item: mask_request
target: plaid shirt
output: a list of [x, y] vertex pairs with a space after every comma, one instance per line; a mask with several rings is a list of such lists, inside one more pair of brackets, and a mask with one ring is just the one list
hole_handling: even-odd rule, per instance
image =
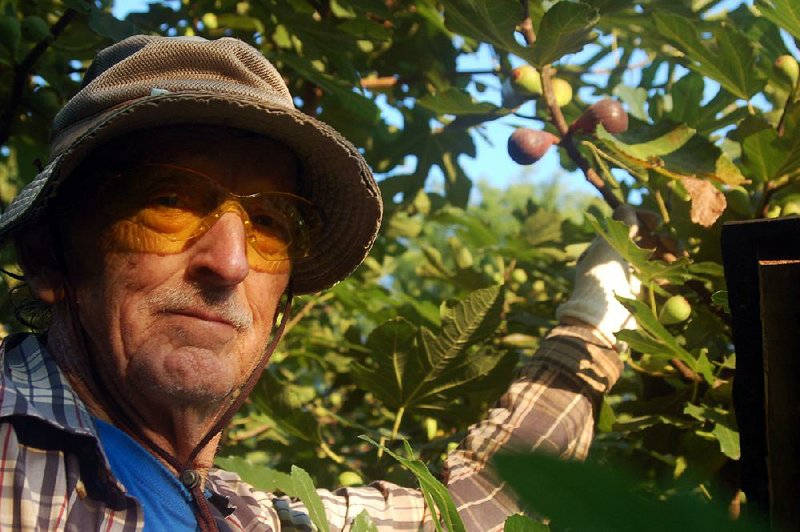
[[[141, 531], [144, 517], [138, 503], [112, 475], [89, 414], [37, 337], [28, 334], [6, 340], [0, 396], [0, 530]], [[586, 326], [559, 326], [552, 331], [535, 356], [484, 420], [471, 428], [465, 441], [447, 459], [444, 478], [468, 530], [482, 531], [501, 530], [506, 516], [520, 511], [513, 496], [486, 466], [491, 455], [502, 448], [547, 450], [565, 458], [584, 458], [593, 434], [593, 412], [602, 396], [618, 378], [622, 367], [613, 349]], [[347, 530], [352, 519], [366, 509], [380, 530], [433, 530], [421, 492], [380, 481], [365, 487], [319, 490], [332, 530]], [[297, 501], [254, 490], [233, 473], [212, 468], [207, 483], [214, 494], [212, 506], [236, 508], [228, 517], [216, 513], [220, 530], [312, 530], [306, 509]]]

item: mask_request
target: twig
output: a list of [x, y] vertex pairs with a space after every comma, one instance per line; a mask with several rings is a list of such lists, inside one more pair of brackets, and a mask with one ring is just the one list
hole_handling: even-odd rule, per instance
[[685, 380], [693, 382], [701, 382], [703, 378], [691, 369], [681, 360], [673, 357], [670, 361], [671, 365], [676, 369]]
[[27, 54], [20, 63], [15, 66], [13, 79], [11, 83], [11, 93], [6, 107], [0, 116], [0, 146], [5, 145], [9, 136], [14, 118], [22, 101], [26, 82], [29, 78], [30, 72], [36, 63], [55, 40], [67, 27], [78, 13], [69, 7], [50, 28], [50, 34], [35, 45]]
[[333, 297], [332, 293], [327, 293], [312, 299], [305, 304], [301, 310], [293, 314], [286, 326], [284, 331], [284, 335], [290, 331], [294, 326], [318, 304], [332, 298]]
[[544, 100], [550, 113], [552, 121], [562, 138], [559, 144], [582, 171], [587, 179], [600, 193], [607, 204], [614, 210], [622, 203], [605, 184], [603, 180], [580, 152], [575, 144], [565, 119], [557, 103], [552, 83], [553, 71], [552, 66], [546, 64], [541, 72]]
[[523, 11], [523, 19], [519, 26], [519, 30], [523, 36], [528, 46], [530, 46], [534, 44], [536, 40], [536, 35], [534, 31], [530, 14], [529, 4], [528, 0], [520, 0]]

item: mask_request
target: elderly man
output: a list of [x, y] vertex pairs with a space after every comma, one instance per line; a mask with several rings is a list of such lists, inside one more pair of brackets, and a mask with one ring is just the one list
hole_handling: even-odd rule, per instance
[[[309, 521], [301, 503], [253, 490], [235, 475], [211, 467], [221, 432], [259, 377], [281, 336], [293, 294], [320, 291], [347, 277], [366, 256], [377, 233], [383, 207], [377, 186], [359, 151], [328, 126], [297, 111], [278, 71], [254, 49], [238, 40], [134, 36], [101, 52], [87, 73], [83, 88], [54, 119], [51, 163], [21, 192], [0, 220], [0, 241], [14, 241], [32, 294], [51, 309], [52, 322], [45, 336], [17, 335], [4, 342], [0, 416], [1, 463], [0, 528], [34, 530], [270, 530], [307, 528]], [[504, 447], [549, 450], [565, 457], [584, 457], [592, 437], [593, 412], [602, 395], [616, 380], [622, 367], [612, 347], [613, 335], [629, 317], [612, 294], [633, 295], [626, 265], [605, 244], [597, 242], [580, 265], [576, 291], [560, 311], [561, 322], [489, 416], [471, 429], [466, 441], [448, 458], [445, 479], [469, 530], [496, 530], [519, 507], [486, 466], [490, 455]], [[365, 509], [382, 530], [431, 528], [420, 492], [377, 481], [369, 486], [322, 494], [332, 529], [344, 529]]]

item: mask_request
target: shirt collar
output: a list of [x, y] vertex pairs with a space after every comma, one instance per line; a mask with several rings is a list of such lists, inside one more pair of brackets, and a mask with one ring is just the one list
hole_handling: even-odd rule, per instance
[[31, 334], [11, 336], [4, 341], [1, 355], [3, 372], [0, 376], [0, 418], [11, 416], [30, 416], [35, 417], [69, 433], [97, 438], [93, 423], [87, 408], [74, 392], [60, 369], [47, 351], [40, 337]]

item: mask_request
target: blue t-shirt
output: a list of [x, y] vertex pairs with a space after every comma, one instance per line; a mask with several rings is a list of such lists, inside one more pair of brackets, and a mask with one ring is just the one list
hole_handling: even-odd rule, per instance
[[144, 532], [178, 532], [198, 530], [197, 520], [193, 511], [192, 495], [172, 472], [136, 441], [120, 429], [101, 420], [94, 418], [99, 437], [110, 464], [112, 473], [125, 487], [130, 495], [139, 500], [144, 512]]

